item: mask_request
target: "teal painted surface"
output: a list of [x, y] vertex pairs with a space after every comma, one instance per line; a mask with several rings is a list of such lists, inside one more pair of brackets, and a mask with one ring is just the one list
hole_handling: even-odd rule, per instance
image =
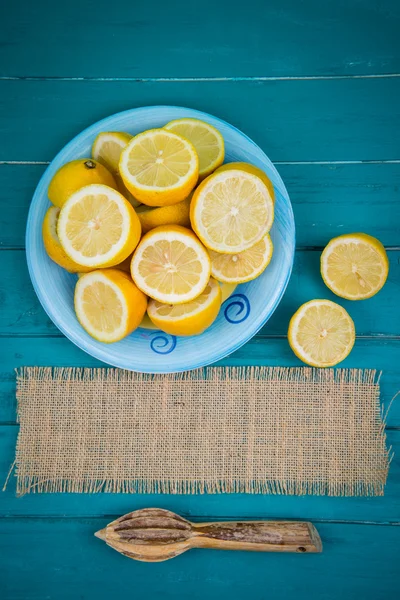
[[[319, 249], [331, 237], [347, 231], [368, 231], [390, 247], [390, 277], [386, 288], [371, 301], [344, 304], [354, 317], [359, 338], [344, 366], [382, 369], [382, 400], [386, 407], [400, 386], [400, 193], [399, 98], [400, 84], [399, 3], [394, 0], [262, 1], [214, 3], [210, 12], [208, 0], [200, 7], [184, 2], [144, 4], [118, 0], [114, 3], [70, 0], [65, 6], [26, 1], [3, 9], [0, 24], [0, 254], [0, 481], [4, 481], [13, 457], [17, 428], [15, 421], [15, 368], [24, 365], [101, 365], [60, 336], [41, 310], [28, 280], [23, 250], [26, 215], [32, 193], [45, 165], [70, 138], [100, 118], [130, 107], [163, 103], [178, 104], [208, 111], [245, 130], [275, 163], [290, 192], [296, 218], [298, 247], [293, 277], [281, 307], [258, 336], [220, 364], [300, 365], [288, 346], [284, 335], [291, 312], [303, 301], [315, 296], [331, 297], [318, 276]], [[302, 600], [311, 596], [323, 600], [338, 599], [393, 600], [398, 598], [400, 526], [400, 403], [395, 401], [388, 416], [388, 441], [395, 453], [384, 498], [340, 498], [231, 495], [221, 496], [30, 495], [16, 500], [13, 481], [0, 499], [0, 596], [5, 599], [136, 598], [209, 598]], [[155, 503], [194, 518], [305, 518], [315, 521], [325, 544], [322, 556], [285, 556], [197, 551], [160, 565], [144, 565], [122, 558], [91, 535], [116, 515]]]

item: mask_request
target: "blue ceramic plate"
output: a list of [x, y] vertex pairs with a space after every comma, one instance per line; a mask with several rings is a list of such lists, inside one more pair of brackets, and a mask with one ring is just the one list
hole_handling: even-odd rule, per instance
[[[277, 171], [262, 150], [249, 138], [233, 126], [208, 114], [185, 108], [169, 106], [155, 106], [129, 110], [109, 117], [88, 128], [76, 137], [59, 153], [46, 170], [34, 194], [29, 213], [26, 237], [27, 260], [31, 279], [37, 295], [43, 307], [56, 326], [76, 345], [94, 357], [111, 365], [130, 370], [153, 373], [163, 373], [189, 370], [216, 362], [239, 348], [253, 336], [270, 318], [281, 299], [290, 277], [294, 258], [295, 236], [293, 212], [287, 191]], [[238, 286], [234, 293], [222, 306], [219, 316], [212, 326], [200, 336], [187, 338], [171, 336], [162, 332], [139, 328], [131, 335], [120, 342], [108, 345], [95, 341], [80, 326], [74, 314], [73, 300], [76, 275], [67, 273], [48, 258], [42, 242], [41, 229], [43, 218], [48, 207], [47, 188], [56, 171], [65, 163], [77, 158], [90, 156], [92, 143], [101, 131], [126, 131], [134, 135], [145, 130], [162, 126], [171, 120], [183, 117], [192, 117], [204, 120], [215, 126], [223, 135], [226, 148], [226, 162], [245, 161], [254, 164], [265, 171], [273, 183], [276, 195], [275, 221], [271, 232], [274, 248], [272, 261], [264, 273], [254, 281]]]

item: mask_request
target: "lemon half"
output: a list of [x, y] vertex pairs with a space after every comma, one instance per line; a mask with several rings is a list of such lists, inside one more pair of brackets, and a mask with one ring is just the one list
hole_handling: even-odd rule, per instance
[[92, 337], [101, 342], [110, 343], [118, 341], [130, 334], [133, 330], [137, 328], [142, 320], [147, 308], [147, 298], [137, 287], [128, 275], [116, 269], [95, 270], [81, 276], [76, 284], [74, 301], [77, 318], [83, 327]]
[[332, 301], [316, 299], [303, 304], [291, 318], [288, 333], [288, 341], [295, 355], [308, 365], [319, 367], [330, 367], [336, 365], [347, 357], [353, 347], [355, 340], [355, 329], [353, 321], [345, 309]]
[[119, 165], [119, 170], [125, 185], [132, 194], [140, 201], [150, 206], [164, 206], [177, 203], [188, 197], [198, 180], [198, 157], [193, 144], [181, 136], [163, 129], [153, 129], [137, 135], [129, 143], [122, 153]]
[[321, 256], [321, 275], [326, 285], [337, 295], [350, 300], [357, 300], [370, 298], [378, 292], [384, 285], [388, 276], [389, 268], [389, 261], [384, 247], [378, 239], [363, 233], [354, 233], [336, 237], [328, 243]]
[[225, 157], [224, 140], [220, 132], [213, 126], [201, 120], [192, 118], [182, 118], [170, 122], [163, 128], [183, 136], [191, 142], [195, 148], [199, 158], [199, 180], [203, 179], [213, 172], [216, 168], [222, 164]]
[[188, 336], [202, 334], [214, 321], [218, 315], [221, 304], [221, 288], [217, 281], [211, 278], [202, 294], [190, 302], [177, 305], [173, 305], [163, 304], [154, 300], [150, 300], [148, 307], [148, 315], [155, 326], [172, 335]]
[[269, 264], [271, 260], [273, 252], [273, 245], [269, 234], [267, 234], [260, 241], [249, 249], [236, 254], [222, 254], [209, 250], [211, 262], [211, 273], [214, 278], [222, 282], [239, 284], [250, 281], [261, 275]]
[[166, 304], [179, 304], [191, 301], [203, 292], [210, 278], [210, 258], [205, 248], [191, 231], [181, 226], [171, 225], [156, 228], [147, 233], [142, 239], [134, 253], [131, 265], [131, 274], [134, 281], [141, 290], [152, 298]]
[[269, 232], [274, 220], [274, 208], [272, 199], [268, 189], [258, 176], [239, 170], [228, 170], [223, 172], [213, 174], [203, 181], [195, 191], [192, 198], [190, 215], [192, 227], [202, 242], [210, 249], [222, 253], [235, 254], [250, 248]]
[[87, 267], [106, 267], [116, 265], [126, 259], [133, 251], [140, 239], [141, 229], [140, 222], [133, 208], [125, 198], [117, 191], [107, 186], [94, 184], [82, 188], [73, 194], [66, 202], [61, 210], [58, 221], [57, 232], [62, 246], [68, 256], [77, 263]]

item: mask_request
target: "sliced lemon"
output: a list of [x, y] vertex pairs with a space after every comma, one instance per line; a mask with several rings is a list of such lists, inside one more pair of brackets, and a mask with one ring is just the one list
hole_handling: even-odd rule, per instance
[[124, 184], [119, 173], [119, 163], [121, 154], [123, 150], [127, 145], [133, 136], [124, 132], [101, 132], [96, 138], [92, 147], [92, 157], [108, 168], [113, 175], [117, 183], [119, 190], [134, 207], [140, 206], [140, 202], [131, 194]]
[[153, 129], [135, 136], [129, 143], [122, 153], [119, 166], [120, 173], [127, 188], [139, 201], [150, 206], [164, 206], [174, 204], [186, 199], [198, 181], [198, 157], [193, 144], [181, 136], [163, 129]]
[[288, 333], [288, 341], [293, 351], [299, 359], [311, 366], [320, 367], [328, 367], [336, 365], [347, 357], [353, 347], [355, 339], [355, 330], [353, 321], [345, 309], [332, 301], [318, 299], [303, 304], [291, 318]]
[[116, 269], [107, 269], [94, 271], [83, 275], [79, 278], [75, 288], [75, 311], [78, 319], [83, 328], [95, 339], [102, 342], [110, 343], [118, 341], [130, 334], [138, 327], [146, 311], [147, 305], [147, 298], [136, 286], [128, 275]]
[[203, 179], [213, 172], [216, 168], [222, 164], [225, 157], [224, 140], [220, 132], [214, 127], [207, 123], [197, 119], [189, 118], [184, 118], [170, 121], [164, 128], [180, 135], [189, 140], [195, 148], [199, 158], [199, 180]]
[[93, 184], [80, 189], [67, 200], [60, 212], [57, 229], [60, 242], [67, 255], [74, 261], [86, 267], [106, 267], [116, 265], [125, 260], [133, 251], [140, 239], [141, 231], [140, 222], [133, 208], [125, 198], [118, 192], [107, 186]]
[[342, 235], [332, 239], [325, 248], [321, 256], [321, 275], [326, 285], [338, 296], [351, 300], [367, 299], [376, 294], [385, 284], [389, 270], [389, 261], [384, 247], [379, 240], [366, 234], [360, 233]]
[[92, 184], [103, 184], [116, 189], [118, 187], [114, 177], [104, 165], [90, 158], [84, 158], [69, 162], [62, 166], [56, 173], [50, 183], [48, 190], [48, 196], [51, 203], [61, 208], [69, 197], [76, 191], [84, 186]]
[[142, 232], [146, 233], [152, 229], [159, 226], [173, 224], [180, 225], [184, 227], [190, 227], [190, 205], [192, 194], [188, 198], [176, 204], [168, 206], [156, 208], [149, 207], [145, 205], [141, 205], [136, 211], [142, 226]]
[[214, 322], [218, 315], [221, 304], [221, 290], [218, 282], [211, 278], [202, 294], [193, 300], [189, 302], [177, 305], [167, 304], [163, 304], [154, 300], [150, 300], [148, 307], [148, 315], [155, 326], [163, 331], [172, 335], [187, 336], [201, 334]]
[[211, 273], [214, 278], [222, 282], [239, 284], [253, 280], [261, 274], [267, 267], [271, 260], [273, 252], [273, 245], [269, 233], [265, 237], [249, 249], [236, 254], [222, 254], [211, 250], [209, 251], [211, 262]]
[[134, 281], [141, 290], [152, 298], [166, 304], [179, 304], [191, 301], [203, 292], [209, 280], [210, 274], [210, 259], [206, 250], [194, 234], [189, 230], [181, 226], [170, 225], [155, 228], [146, 234], [142, 239], [134, 253], [131, 265], [131, 274]]
[[257, 167], [249, 163], [243, 162], [234, 162], [230, 163], [227, 163], [219, 167], [216, 171], [216, 173], [234, 169], [239, 169], [257, 176], [262, 180], [267, 187], [270, 193], [273, 202], [275, 202], [275, 193], [273, 185], [271, 181], [264, 171]]
[[60, 211], [60, 208], [53, 206], [47, 210], [43, 223], [42, 232], [43, 242], [47, 253], [53, 261], [63, 268], [72, 273], [90, 271], [91, 269], [78, 264], [69, 258], [62, 247], [57, 234], [57, 224]]
[[241, 170], [232, 169], [210, 175], [194, 192], [191, 204], [190, 215], [192, 227], [202, 242], [210, 249], [221, 253], [236, 254], [250, 248], [263, 238], [269, 231], [273, 223], [274, 215], [274, 208], [272, 199], [267, 187], [259, 177]]

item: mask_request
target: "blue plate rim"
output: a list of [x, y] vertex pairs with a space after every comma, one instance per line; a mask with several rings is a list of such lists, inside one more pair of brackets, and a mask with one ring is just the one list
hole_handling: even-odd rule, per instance
[[[34, 192], [28, 214], [25, 239], [26, 255], [28, 270], [33, 287], [43, 309], [61, 333], [76, 346], [91, 356], [111, 366], [144, 373], [159, 374], [177, 373], [201, 368], [222, 360], [239, 349], [255, 336], [262, 327], [266, 324], [277, 308], [285, 292], [291, 276], [294, 262], [296, 233], [294, 215], [288, 192], [276, 168], [262, 149], [248, 136], [235, 126], [220, 118], [209, 113], [188, 107], [169, 105], [149, 105], [125, 110], [109, 115], [87, 127], [74, 137], [60, 150], [49, 164], [39, 180]], [[202, 361], [189, 367], [169, 369], [165, 370], [161, 368], [137, 369], [120, 365], [106, 357], [106, 343], [104, 350], [95, 347], [90, 349], [63, 325], [59, 323], [56, 315], [51, 309], [51, 303], [47, 303], [46, 299], [37, 281], [35, 271], [30, 258], [31, 230], [30, 224], [34, 217], [35, 199], [48, 172], [70, 148], [104, 123], [108, 122], [112, 118], [117, 118], [136, 113], [152, 110], [166, 110], [185, 110], [203, 117], [207, 116], [240, 134], [266, 158], [279, 181], [286, 196], [288, 216], [293, 232], [288, 243], [289, 249], [290, 265], [280, 291], [265, 317], [261, 311], [255, 327], [249, 327], [250, 333], [242, 338], [239, 343], [229, 348], [226, 352], [222, 351], [211, 357], [209, 361]]]

